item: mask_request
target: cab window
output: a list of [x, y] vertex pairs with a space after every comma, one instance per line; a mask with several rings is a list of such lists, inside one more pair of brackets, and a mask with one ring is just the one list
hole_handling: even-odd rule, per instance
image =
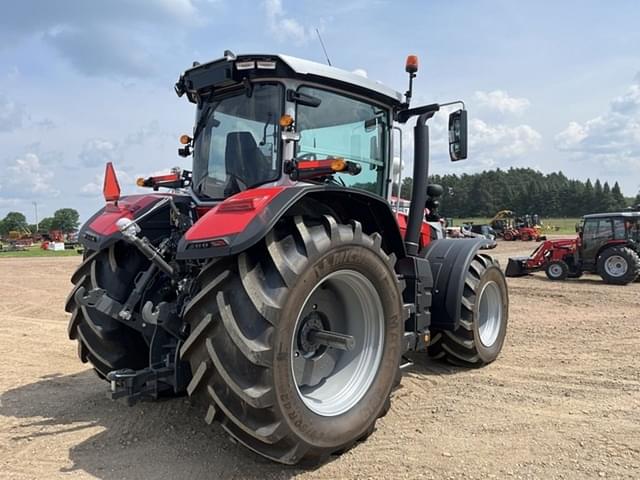
[[385, 169], [388, 162], [386, 141], [389, 124], [388, 111], [377, 106], [337, 93], [310, 87], [300, 87], [299, 92], [320, 99], [321, 103], [317, 107], [298, 105], [296, 116], [296, 129], [301, 138], [297, 143], [296, 158], [300, 161], [331, 158], [341, 158], [358, 163], [362, 168], [360, 173], [356, 175], [337, 174], [336, 179], [350, 187], [363, 189], [383, 196], [385, 192]]

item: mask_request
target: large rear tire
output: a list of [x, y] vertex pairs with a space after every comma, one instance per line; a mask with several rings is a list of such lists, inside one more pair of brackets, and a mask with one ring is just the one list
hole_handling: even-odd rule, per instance
[[[385, 414], [389, 408], [390, 394], [398, 375], [404, 319], [400, 284], [394, 270], [395, 257], [382, 250], [380, 234], [366, 235], [357, 221], [350, 226], [339, 224], [329, 215], [318, 221], [287, 218], [257, 246], [235, 257], [212, 261], [199, 276], [193, 298], [184, 311], [192, 332], [181, 349], [182, 358], [190, 363], [194, 375], [187, 392], [206, 408], [205, 422], [218, 420], [230, 435], [262, 456], [286, 464], [318, 464], [332, 454], [343, 452], [372, 432], [377, 418]], [[352, 335], [356, 346], [347, 351], [315, 344], [309, 333], [314, 328]]]
[[83, 363], [89, 362], [101, 378], [105, 378], [110, 371], [124, 368], [139, 369], [148, 366], [149, 349], [142, 335], [137, 331], [93, 309], [76, 303], [74, 296], [79, 287], [83, 287], [88, 291], [94, 288], [103, 288], [111, 298], [124, 302], [132, 289], [136, 275], [149, 264], [134, 247], [119, 242], [104, 250], [85, 253], [84, 260], [73, 275], [71, 280], [74, 286], [67, 299], [64, 309], [72, 315], [68, 325], [68, 334], [70, 339], [78, 341], [78, 356]]
[[597, 261], [597, 270], [599, 274], [606, 283], [620, 285], [625, 285], [636, 280], [640, 274], [640, 258], [636, 252], [630, 248], [625, 246], [612, 246], [602, 252]]
[[465, 285], [461, 305], [461, 316], [458, 328], [453, 331], [441, 330], [433, 331], [428, 353], [434, 358], [442, 359], [459, 366], [478, 367], [493, 362], [501, 351], [506, 334], [508, 319], [508, 293], [505, 278], [497, 262], [490, 256], [483, 254], [476, 254], [469, 267], [465, 277]]

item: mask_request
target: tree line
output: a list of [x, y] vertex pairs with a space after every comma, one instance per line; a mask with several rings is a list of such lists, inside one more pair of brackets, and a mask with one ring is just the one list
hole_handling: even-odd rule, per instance
[[[492, 217], [497, 212], [505, 209], [512, 210], [519, 214], [538, 214], [544, 217], [577, 217], [590, 213], [621, 211], [631, 205], [640, 204], [640, 191], [635, 199], [626, 199], [622, 193], [617, 180], [612, 186], [607, 182], [602, 183], [598, 178], [592, 183], [590, 179], [585, 182], [567, 178], [561, 171], [547, 174], [528, 168], [512, 168], [506, 171], [500, 169], [473, 174], [461, 174], [434, 175], [429, 178], [429, 182], [439, 184], [444, 187], [440, 211], [443, 216], [463, 218], [470, 217]], [[403, 178], [401, 193], [402, 198], [411, 198], [412, 178]]]
[[79, 225], [79, 214], [75, 209], [69, 208], [63, 208], [55, 211], [52, 217], [46, 217], [38, 222], [37, 229], [35, 224], [28, 224], [25, 215], [20, 212], [9, 212], [0, 222], [0, 235], [6, 236], [12, 231], [17, 231], [21, 233], [29, 230], [33, 235], [36, 231], [43, 232], [48, 232], [52, 230], [59, 230], [65, 233], [71, 233], [77, 230]]

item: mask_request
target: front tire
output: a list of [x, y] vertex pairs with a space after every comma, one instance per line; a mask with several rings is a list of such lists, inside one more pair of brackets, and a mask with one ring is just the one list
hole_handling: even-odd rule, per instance
[[94, 288], [103, 288], [112, 299], [124, 302], [133, 288], [136, 276], [140, 271], [148, 266], [148, 262], [134, 247], [118, 242], [103, 250], [94, 252], [87, 252], [82, 263], [73, 275], [71, 280], [74, 286], [67, 299], [65, 309], [71, 316], [68, 326], [68, 335], [70, 339], [78, 341], [78, 356], [83, 363], [89, 362], [102, 379], [111, 371], [125, 368], [140, 369], [148, 365], [149, 349], [143, 337], [139, 332], [108, 316], [92, 308], [77, 304], [74, 296], [79, 287], [84, 287], [87, 292]]
[[608, 248], [598, 257], [597, 266], [597, 270], [605, 283], [620, 285], [625, 285], [636, 280], [640, 273], [640, 258], [636, 252], [629, 247], [621, 246], [613, 246]]
[[461, 316], [458, 328], [453, 331], [443, 330], [433, 331], [428, 351], [429, 355], [456, 365], [468, 367], [479, 367], [492, 362], [497, 358], [502, 348], [506, 334], [508, 319], [508, 292], [505, 278], [497, 262], [490, 256], [483, 254], [476, 254], [469, 266], [465, 278], [465, 285], [461, 305]]
[[568, 277], [569, 273], [569, 268], [566, 262], [560, 260], [549, 262], [545, 268], [545, 273], [549, 280], [555, 281], [559, 281], [564, 280]]
[[[285, 464], [318, 464], [331, 454], [344, 451], [371, 433], [377, 418], [386, 413], [399, 369], [403, 324], [401, 288], [394, 270], [395, 258], [383, 252], [380, 234], [364, 234], [358, 221], [349, 226], [338, 224], [332, 216], [326, 216], [320, 221], [304, 220], [300, 217], [286, 219], [257, 246], [235, 257], [214, 261], [200, 274], [193, 299], [185, 310], [185, 318], [191, 327], [191, 333], [181, 350], [182, 358], [190, 363], [194, 377], [186, 391], [206, 408], [205, 422], [218, 420], [230, 435], [260, 455]], [[356, 344], [353, 350], [347, 351], [314, 345], [308, 334], [311, 328], [328, 330], [353, 336]]]

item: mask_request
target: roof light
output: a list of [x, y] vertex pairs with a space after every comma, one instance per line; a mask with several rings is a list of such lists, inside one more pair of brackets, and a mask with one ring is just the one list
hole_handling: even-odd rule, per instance
[[257, 66], [256, 65], [255, 61], [237, 61], [235, 65], [237, 70], [244, 70], [253, 69]]
[[184, 134], [180, 136], [179, 141], [181, 144], [186, 145], [190, 144], [192, 140], [192, 139], [189, 135], [185, 134]]
[[103, 187], [103, 194], [106, 202], [111, 202], [109, 201], [117, 202], [120, 197], [121, 191], [114, 168], [111, 162], [108, 162], [106, 165], [105, 175]]
[[419, 60], [417, 55], [408, 55], [406, 59], [405, 69], [407, 73], [414, 74], [418, 71]]
[[293, 123], [293, 118], [291, 115], [285, 114], [280, 117], [279, 121], [279, 125], [283, 128], [290, 127]]
[[261, 60], [257, 61], [257, 68], [260, 69], [272, 69], [272, 70], [276, 69], [276, 62], [274, 61], [266, 61], [264, 60], [260, 61]]

